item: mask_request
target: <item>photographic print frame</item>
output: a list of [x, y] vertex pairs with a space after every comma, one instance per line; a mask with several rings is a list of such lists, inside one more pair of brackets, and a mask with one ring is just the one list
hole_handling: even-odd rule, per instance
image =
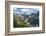
[[[6, 35], [12, 35], [25, 34], [30, 34], [41, 33], [45, 32], [45, 4], [43, 3], [38, 3], [30, 2], [26, 2], [14, 1], [6, 1], [5, 5], [6, 4], [5, 8], [6, 6], [5, 10], [6, 8], [5, 12], [6, 10], [5, 15], [5, 19], [6, 29], [5, 27], [6, 31], [5, 29]], [[10, 18], [11, 16], [10, 15], [11, 11], [10, 13], [10, 5], [21, 5], [19, 6], [24, 5], [25, 5], [25, 8], [27, 5], [29, 9], [30, 7], [29, 6], [42, 6], [42, 17], [39, 18], [42, 18], [42, 30], [37, 30], [31, 31], [27, 30], [21, 31], [22, 30], [18, 31], [14, 31], [10, 32], [11, 31], [10, 28], [11, 30], [10, 25], [11, 27], [10, 22], [11, 21]], [[28, 29], [27, 27], [26, 29]], [[12, 20], [12, 22], [13, 22], [13, 21]], [[20, 28], [19, 27], [19, 29], [20, 29]], [[22, 28], [21, 27], [21, 29], [22, 29]], [[29, 27], [29, 29], [30, 29], [30, 28]], [[34, 29], [34, 28], [33, 27], [33, 29]]]

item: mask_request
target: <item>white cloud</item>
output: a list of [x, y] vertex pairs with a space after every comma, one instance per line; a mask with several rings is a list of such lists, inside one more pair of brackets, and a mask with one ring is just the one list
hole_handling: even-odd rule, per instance
[[38, 13], [36, 12], [40, 9], [30, 8], [32, 9], [24, 8], [13, 8], [14, 12], [19, 14], [23, 14], [23, 13], [27, 14]]

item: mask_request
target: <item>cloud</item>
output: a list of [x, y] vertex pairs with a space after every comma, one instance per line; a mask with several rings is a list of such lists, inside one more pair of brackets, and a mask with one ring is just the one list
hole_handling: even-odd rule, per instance
[[33, 8], [13, 8], [14, 13], [22, 14], [26, 13], [24, 14], [29, 14], [36, 13], [38, 13], [36, 12], [40, 10]]

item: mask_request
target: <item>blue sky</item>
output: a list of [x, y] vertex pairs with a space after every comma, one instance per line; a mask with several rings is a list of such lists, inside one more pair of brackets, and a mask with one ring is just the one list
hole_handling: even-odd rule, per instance
[[27, 14], [38, 13], [36, 12], [40, 10], [37, 8], [13, 8], [13, 12], [16, 13], [21, 14], [25, 14], [23, 13]]

